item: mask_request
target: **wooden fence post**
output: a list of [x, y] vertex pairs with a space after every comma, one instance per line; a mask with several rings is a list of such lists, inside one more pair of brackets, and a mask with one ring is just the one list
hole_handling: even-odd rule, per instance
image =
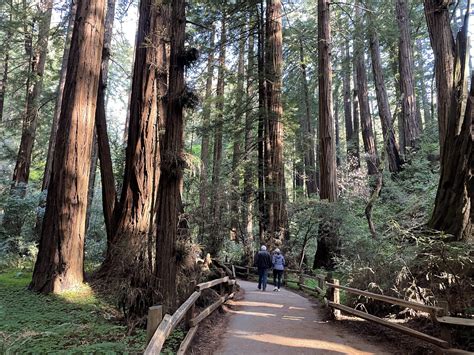
[[247, 266], [246, 268], [247, 276], [247, 281], [250, 277], [250, 267]]
[[163, 307], [162, 305], [158, 305], [156, 306], [149, 307], [149, 309], [147, 319], [147, 332], [146, 343], [148, 344], [153, 336], [155, 332], [162, 320], [163, 316]]
[[232, 263], [232, 275], [233, 279], [236, 279], [236, 274], [235, 267]]
[[299, 278], [298, 285], [300, 290], [302, 289], [301, 285], [304, 285], [304, 277], [303, 273], [300, 273]]
[[[327, 296], [328, 300], [334, 303], [339, 304], [340, 302], [340, 296], [339, 289], [335, 288], [331, 286], [327, 285], [328, 289], [327, 290]], [[332, 273], [328, 273], [327, 276], [326, 281], [330, 283], [335, 285], [339, 285], [339, 280], [332, 277]], [[340, 310], [334, 309], [332, 307], [332, 311], [331, 313], [335, 320], [336, 319], [341, 315], [341, 314]]]

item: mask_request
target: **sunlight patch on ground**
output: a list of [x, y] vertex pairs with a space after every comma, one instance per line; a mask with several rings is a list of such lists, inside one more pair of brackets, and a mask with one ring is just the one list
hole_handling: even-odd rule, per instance
[[374, 354], [371, 352], [365, 352], [347, 345], [321, 340], [305, 339], [288, 337], [264, 333], [256, 334], [240, 331], [234, 333], [236, 337], [277, 345], [289, 347], [314, 349], [315, 350], [337, 351], [346, 354], [356, 354], [365, 355]]
[[260, 312], [240, 311], [232, 310], [228, 310], [229, 313], [244, 315], [255, 316], [259, 317], [263, 317], [267, 318], [270, 317], [274, 317], [277, 315], [273, 314], [266, 313]]
[[291, 306], [290, 305], [289, 310], [306, 310], [306, 308], [298, 307]]
[[285, 307], [281, 304], [278, 304], [262, 302], [243, 301], [238, 301], [238, 304], [242, 306], [260, 307], [277, 308], [281, 308]]

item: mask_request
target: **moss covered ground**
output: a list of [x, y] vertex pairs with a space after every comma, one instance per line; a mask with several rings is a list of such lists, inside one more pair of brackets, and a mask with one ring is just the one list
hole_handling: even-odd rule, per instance
[[145, 331], [141, 329], [136, 329], [133, 335], [127, 335], [127, 328], [117, 318], [117, 312], [111, 304], [96, 294], [89, 286], [85, 285], [79, 289], [59, 295], [43, 295], [34, 293], [28, 290], [28, 285], [31, 279], [31, 271], [26, 271], [19, 269], [0, 270], [0, 353], [142, 353], [145, 342]]

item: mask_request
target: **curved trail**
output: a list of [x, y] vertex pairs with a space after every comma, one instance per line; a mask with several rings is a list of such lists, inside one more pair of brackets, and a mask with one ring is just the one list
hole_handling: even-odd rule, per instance
[[355, 334], [349, 334], [325, 321], [321, 311], [307, 299], [292, 292], [283, 289], [279, 292], [272, 292], [273, 286], [269, 284], [266, 292], [258, 291], [256, 283], [243, 281], [238, 281], [244, 292], [244, 297], [240, 300], [231, 301], [232, 307], [230, 320], [220, 345], [215, 353], [220, 354], [374, 354], [389, 354], [386, 349], [370, 343]]

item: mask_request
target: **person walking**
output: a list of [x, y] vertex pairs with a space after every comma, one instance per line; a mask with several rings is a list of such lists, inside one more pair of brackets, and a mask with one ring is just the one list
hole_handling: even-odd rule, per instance
[[280, 291], [281, 283], [285, 264], [285, 260], [279, 249], [277, 248], [274, 252], [272, 260], [273, 272], [274, 290], [272, 291]]
[[255, 263], [254, 263], [258, 270], [259, 281], [258, 284], [258, 289], [264, 291], [266, 290], [267, 282], [267, 275], [268, 269], [272, 267], [272, 258], [265, 245], [262, 245], [260, 250], [257, 254], [255, 258]]

